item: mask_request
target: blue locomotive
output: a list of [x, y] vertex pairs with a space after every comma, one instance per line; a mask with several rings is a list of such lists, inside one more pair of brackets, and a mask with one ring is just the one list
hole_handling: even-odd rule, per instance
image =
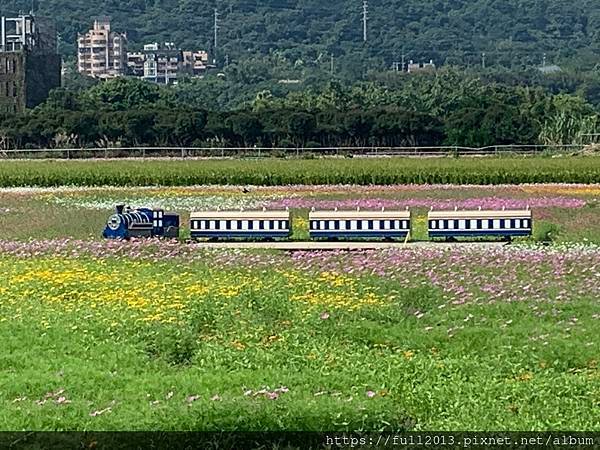
[[180, 219], [179, 215], [175, 213], [167, 213], [161, 209], [140, 208], [136, 209], [132, 209], [123, 205], [116, 205], [116, 213], [109, 217], [102, 236], [107, 239], [128, 239], [134, 237], [144, 237], [148, 238], [155, 237], [175, 238], [179, 237]]

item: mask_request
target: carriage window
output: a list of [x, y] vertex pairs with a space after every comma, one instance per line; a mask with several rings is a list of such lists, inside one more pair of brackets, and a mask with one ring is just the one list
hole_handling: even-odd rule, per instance
[[362, 221], [358, 220], [360, 221], [357, 221], [357, 230], [362, 230]]
[[335, 221], [331, 220], [329, 222], [329, 228], [330, 230], [334, 230], [335, 228]]
[[248, 222], [248, 228], [249, 230], [253, 230], [254, 228], [254, 221], [250, 220]]
[[226, 230], [231, 230], [231, 222], [232, 221], [228, 220], [226, 222]]

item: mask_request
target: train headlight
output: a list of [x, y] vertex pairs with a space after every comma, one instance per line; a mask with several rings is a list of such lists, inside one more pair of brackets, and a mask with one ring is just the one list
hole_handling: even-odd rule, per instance
[[114, 215], [109, 218], [109, 219], [107, 224], [110, 229], [114, 231], [115, 231], [120, 227], [122, 220], [120, 216], [118, 215]]

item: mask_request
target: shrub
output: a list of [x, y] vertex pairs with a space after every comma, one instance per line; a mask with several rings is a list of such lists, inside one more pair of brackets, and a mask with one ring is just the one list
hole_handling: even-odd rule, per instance
[[534, 240], [538, 242], [552, 242], [556, 239], [560, 232], [559, 226], [551, 222], [545, 221], [539, 221], [534, 225], [534, 229], [533, 236]]
[[197, 349], [197, 343], [195, 335], [189, 328], [171, 325], [161, 325], [152, 328], [144, 335], [145, 351], [151, 357], [161, 359], [171, 365], [186, 365], [190, 363]]

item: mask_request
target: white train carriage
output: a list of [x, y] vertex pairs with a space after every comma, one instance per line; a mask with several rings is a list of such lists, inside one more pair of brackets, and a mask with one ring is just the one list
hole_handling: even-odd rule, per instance
[[401, 211], [387, 211], [383, 209], [379, 211], [368, 210], [340, 211], [336, 210], [330, 211], [317, 211], [313, 209], [309, 214], [309, 230], [311, 239], [316, 238], [406, 238], [411, 228], [411, 214], [409, 210]]
[[291, 232], [290, 211], [245, 211], [241, 211], [220, 211], [192, 212], [190, 218], [191, 238], [288, 238]]
[[488, 236], [505, 237], [530, 236], [532, 232], [532, 214], [528, 207], [524, 210], [500, 210], [440, 211], [430, 211], [428, 215], [428, 230], [430, 238], [443, 237], [447, 238], [460, 237], [477, 237]]

